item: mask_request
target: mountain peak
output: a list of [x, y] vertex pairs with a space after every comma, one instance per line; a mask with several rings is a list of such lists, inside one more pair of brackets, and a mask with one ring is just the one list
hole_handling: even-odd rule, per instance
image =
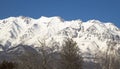
[[[38, 19], [34, 19], [29, 17], [20, 16], [18, 17], [12, 17], [5, 19], [1, 20], [0, 23], [0, 44], [11, 47], [16, 46], [22, 43], [22, 44], [27, 45], [34, 45], [39, 46], [38, 39], [45, 40], [47, 41], [47, 45], [48, 44], [53, 41], [51, 40], [58, 42], [63, 40], [69, 37], [75, 39], [77, 41], [78, 39], [78, 42], [77, 42], [79, 46], [83, 46], [82, 45], [86, 46], [86, 48], [90, 45], [92, 46], [93, 41], [96, 47], [97, 46], [102, 47], [104, 48], [108, 39], [113, 40], [111, 39], [118, 40], [119, 38], [116, 38], [116, 34], [117, 35], [120, 37], [119, 32], [120, 34], [120, 31], [115, 25], [107, 23], [103, 23], [98, 20], [90, 20], [86, 22], [83, 22], [80, 20], [65, 21], [60, 17], [59, 16], [49, 17], [42, 16]], [[6, 24], [3, 23], [6, 22]], [[103, 43], [103, 47], [102, 45]]]
[[57, 16], [51, 17], [42, 16], [38, 19], [42, 22], [63, 22], [64, 21], [61, 17]]
[[23, 16], [19, 16], [16, 18], [25, 19], [32, 19], [29, 17]]
[[119, 31], [120, 29], [117, 27], [112, 23], [105, 23], [106, 27], [110, 29], [110, 30]]
[[94, 20], [90, 20], [86, 22], [88, 23], [101, 23], [101, 21], [93, 19]]

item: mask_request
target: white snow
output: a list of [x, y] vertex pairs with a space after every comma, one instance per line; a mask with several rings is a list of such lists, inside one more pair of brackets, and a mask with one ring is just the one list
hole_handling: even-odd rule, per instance
[[[86, 22], [82, 22], [81, 20], [76, 20], [66, 21], [58, 16], [51, 17], [47, 17], [43, 16], [38, 19], [34, 19], [29, 17], [20, 16], [18, 17], [11, 17], [1, 20], [0, 21], [0, 44], [4, 45], [8, 45], [9, 47], [18, 46], [16, 45], [23, 43], [21, 44], [32, 45], [39, 46], [39, 44], [38, 40], [46, 40], [48, 45], [49, 45], [50, 42], [52, 42], [51, 39], [62, 44], [62, 41], [68, 37], [71, 38], [73, 38], [77, 43], [83, 53], [86, 52], [92, 52], [92, 54], [95, 54], [97, 50], [98, 51], [104, 51], [107, 47], [106, 41], [110, 40], [112, 41], [114, 36], [118, 35], [120, 38], [120, 29], [115, 26], [114, 24], [110, 23], [103, 23], [97, 20], [90, 20]], [[117, 38], [115, 36], [114, 40], [119, 38]]]

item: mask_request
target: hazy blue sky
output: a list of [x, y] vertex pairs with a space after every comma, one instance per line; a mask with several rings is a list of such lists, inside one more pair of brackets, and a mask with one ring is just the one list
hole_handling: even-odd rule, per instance
[[28, 16], [34, 18], [38, 18], [42, 16], [49, 16], [47, 17], [54, 16], [59, 16], [66, 20], [79, 19], [84, 20], [82, 21], [86, 21], [90, 19], [95, 19], [99, 20], [103, 22], [112, 22], [119, 27], [120, 27], [120, 0], [0, 0], [0, 19], [1, 19], [12, 16], [20, 16], [20, 15], [24, 16]]

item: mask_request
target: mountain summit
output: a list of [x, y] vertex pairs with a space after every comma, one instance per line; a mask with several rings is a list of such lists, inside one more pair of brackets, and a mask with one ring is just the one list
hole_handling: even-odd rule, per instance
[[20, 44], [27, 45], [34, 45], [32, 46], [37, 47], [39, 46], [39, 42], [38, 41], [44, 40], [47, 42], [45, 43], [50, 45], [51, 42], [57, 42], [62, 43], [64, 39], [69, 38], [73, 38], [73, 40], [77, 42], [78, 45], [82, 51], [83, 52], [90, 52], [94, 53], [99, 50], [104, 51], [108, 45], [112, 42], [117, 42], [116, 47], [120, 46], [120, 29], [113, 24], [111, 23], [104, 23], [97, 20], [90, 20], [86, 22], [79, 20], [66, 21], [60, 17], [57, 16], [53, 17], [48, 17], [42, 16], [42, 17], [38, 19], [34, 19], [29, 17], [20, 16], [18, 17], [11, 17], [1, 20], [0, 21], [0, 44], [4, 46], [2, 47], [0, 47], [1, 49], [0, 48], [1, 52], [3, 47], [4, 48], [8, 49], [16, 46]]

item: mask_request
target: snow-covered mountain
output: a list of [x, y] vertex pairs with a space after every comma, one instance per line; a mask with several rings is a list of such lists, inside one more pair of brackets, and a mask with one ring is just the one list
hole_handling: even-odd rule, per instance
[[61, 45], [64, 39], [65, 40], [67, 38], [73, 38], [73, 40], [77, 42], [78, 45], [83, 53], [92, 52], [90, 53], [94, 54], [99, 51], [103, 51], [106, 50], [107, 46], [111, 45], [113, 42], [117, 44], [113, 45], [115, 46], [117, 50], [120, 45], [120, 29], [113, 24], [111, 23], [104, 23], [97, 20], [90, 20], [86, 22], [84, 22], [80, 20], [65, 21], [65, 20], [57, 16], [53, 17], [45, 17], [43, 16], [38, 19], [34, 19], [29, 17], [20, 16], [18, 17], [11, 17], [1, 20], [0, 21], [0, 42], [1, 46], [0, 47], [0, 51], [4, 51], [3, 50], [15, 47], [20, 44], [27, 45], [33, 45], [34, 47], [38, 47], [40, 46], [39, 41], [45, 41], [48, 46], [50, 46], [54, 43], [52, 42], [57, 42]]

